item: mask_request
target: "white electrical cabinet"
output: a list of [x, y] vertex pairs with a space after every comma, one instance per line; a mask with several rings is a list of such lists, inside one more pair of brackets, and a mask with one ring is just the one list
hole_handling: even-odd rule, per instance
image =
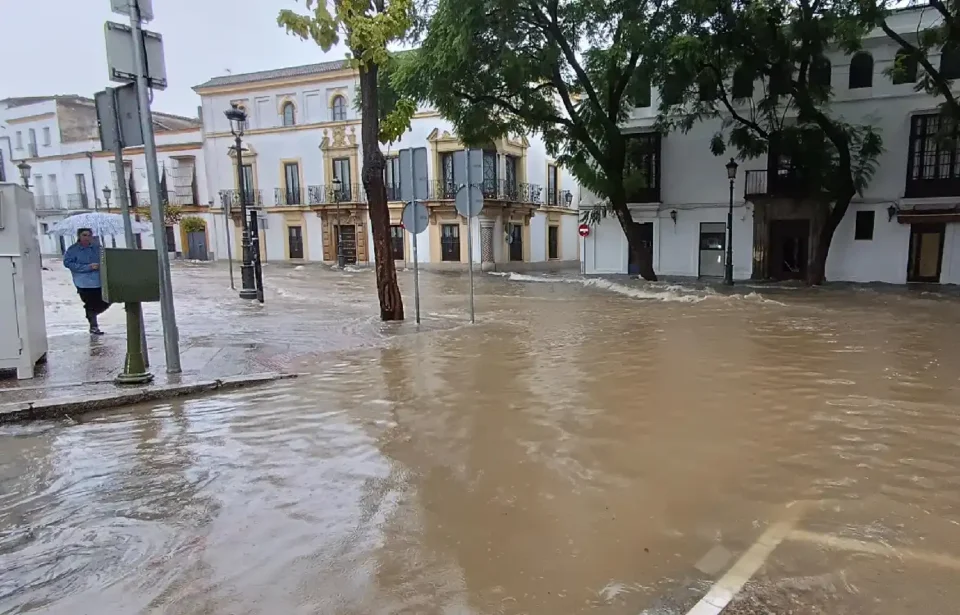
[[33, 194], [17, 184], [0, 183], [0, 370], [16, 370], [18, 379], [33, 378], [35, 365], [47, 356], [47, 340], [42, 283], [42, 268]]

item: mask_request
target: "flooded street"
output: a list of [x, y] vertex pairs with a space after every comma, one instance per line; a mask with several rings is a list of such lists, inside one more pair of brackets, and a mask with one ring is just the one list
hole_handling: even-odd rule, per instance
[[[275, 327], [278, 349], [304, 377], [257, 389], [84, 416], [75, 423], [35, 423], [0, 427], [0, 613], [95, 614], [530, 614], [677, 615], [688, 612], [728, 570], [770, 546], [739, 584], [746, 586], [724, 613], [955, 613], [960, 596], [960, 299], [901, 291], [740, 288], [731, 296], [707, 289], [591, 279], [482, 275], [477, 278], [477, 325], [468, 325], [466, 275], [422, 275], [425, 323], [420, 333], [413, 324], [412, 275], [403, 274], [408, 323], [378, 324], [372, 274], [279, 269], [268, 271], [268, 307], [275, 319], [224, 291], [221, 303], [240, 307], [212, 336]], [[297, 315], [311, 314], [327, 325], [307, 325]], [[211, 270], [196, 278], [207, 282], [223, 272]]]

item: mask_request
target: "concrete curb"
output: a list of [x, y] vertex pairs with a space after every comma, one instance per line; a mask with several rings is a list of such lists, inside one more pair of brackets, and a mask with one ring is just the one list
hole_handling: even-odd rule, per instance
[[214, 391], [230, 390], [254, 386], [285, 379], [294, 378], [299, 374], [287, 374], [271, 372], [228, 377], [185, 384], [165, 385], [125, 390], [118, 392], [84, 396], [64, 397], [0, 404], [0, 424], [26, 421], [55, 419], [64, 417], [151, 401], [170, 399]]

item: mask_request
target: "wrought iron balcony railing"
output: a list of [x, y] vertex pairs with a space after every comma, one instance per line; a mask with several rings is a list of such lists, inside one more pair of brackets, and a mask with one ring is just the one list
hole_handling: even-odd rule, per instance
[[[502, 201], [514, 203], [533, 204], [538, 205], [542, 203], [543, 193], [542, 186], [538, 184], [509, 182], [505, 180], [487, 180], [479, 184], [485, 199]], [[430, 192], [429, 199], [434, 200], [454, 200], [460, 187], [458, 183], [442, 180], [435, 180], [430, 183]]]
[[361, 184], [354, 184], [340, 185], [338, 189], [334, 184], [326, 184], [324, 185], [316, 185], [307, 187], [307, 204], [312, 205], [324, 205], [340, 203], [362, 203], [366, 202], [366, 197]]
[[[238, 209], [241, 204], [240, 198], [241, 194], [239, 190], [233, 189], [228, 190], [223, 190], [219, 191], [220, 201], [222, 206], [234, 209]], [[246, 190], [244, 196], [247, 207], [254, 207], [258, 208], [263, 206], [263, 201], [262, 190], [257, 189], [255, 190]]]
[[274, 203], [278, 206], [291, 206], [306, 205], [308, 202], [308, 189], [300, 189], [274, 188]]
[[92, 199], [89, 198], [87, 194], [81, 193], [75, 194], [68, 194], [66, 202], [68, 209], [88, 209], [92, 207]]
[[46, 210], [63, 210], [67, 209], [66, 203], [61, 198], [58, 194], [54, 195], [39, 195], [34, 197], [35, 207], [37, 211]]

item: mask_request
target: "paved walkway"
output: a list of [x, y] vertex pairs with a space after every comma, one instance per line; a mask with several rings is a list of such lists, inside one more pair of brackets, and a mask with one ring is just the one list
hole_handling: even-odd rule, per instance
[[[357, 284], [359, 277], [373, 281], [372, 272], [334, 272], [318, 268], [274, 266], [265, 272], [268, 290], [266, 304], [241, 300], [230, 287], [228, 271], [224, 264], [174, 263], [173, 272], [175, 307], [180, 338], [182, 375], [166, 375], [159, 303], [144, 305], [150, 367], [158, 386], [255, 373], [291, 371], [295, 359], [311, 352], [374, 343], [379, 336], [375, 313], [365, 284]], [[112, 378], [121, 371], [125, 354], [125, 315], [121, 305], [114, 306], [99, 319], [105, 336], [93, 337], [87, 333], [83, 312], [69, 274], [58, 261], [49, 260], [43, 277], [49, 349], [47, 364], [39, 366], [35, 379], [18, 381], [13, 372], [0, 372], [0, 403], [82, 394], [96, 394], [117, 390]], [[337, 286], [338, 305], [324, 303], [323, 285]], [[350, 300], [352, 286], [357, 300]], [[343, 302], [345, 288], [348, 300]]]

